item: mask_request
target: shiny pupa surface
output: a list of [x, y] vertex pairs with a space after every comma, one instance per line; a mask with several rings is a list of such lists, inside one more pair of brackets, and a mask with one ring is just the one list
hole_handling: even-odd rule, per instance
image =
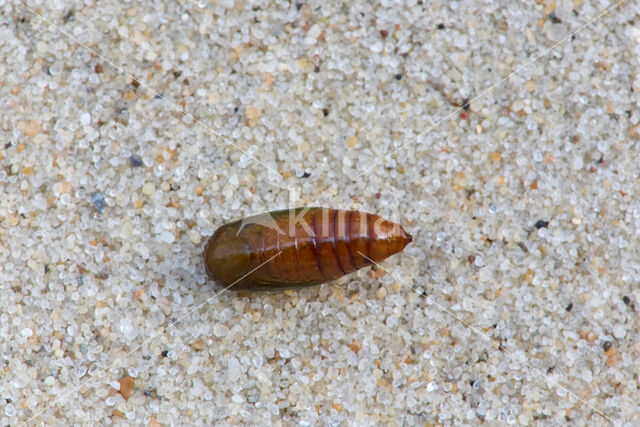
[[370, 213], [315, 207], [308, 207], [271, 212], [246, 218], [223, 225], [209, 238], [204, 251], [204, 260], [207, 273], [217, 282], [232, 290], [270, 291], [300, 288], [319, 284], [334, 280], [362, 268], [382, 261], [392, 255], [401, 251], [412, 241], [412, 237], [401, 226]]

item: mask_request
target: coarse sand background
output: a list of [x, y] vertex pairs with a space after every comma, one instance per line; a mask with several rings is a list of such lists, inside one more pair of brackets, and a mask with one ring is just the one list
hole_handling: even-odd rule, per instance
[[[640, 303], [640, 2], [596, 0], [481, 1], [240, 1], [220, 0], [68, 1], [0, 1], [0, 425], [239, 425], [372, 425], [487, 424], [579, 425], [640, 424]], [[376, 270], [369, 268], [332, 283], [297, 291], [261, 294], [224, 292], [206, 278], [201, 255], [206, 239], [220, 224], [249, 215], [307, 204], [373, 212], [404, 225], [415, 241]]]

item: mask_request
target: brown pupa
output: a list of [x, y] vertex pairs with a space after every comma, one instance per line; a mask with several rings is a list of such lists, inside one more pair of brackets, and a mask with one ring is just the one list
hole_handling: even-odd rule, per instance
[[369, 265], [377, 263], [402, 250], [412, 241], [412, 237], [399, 225], [386, 220], [377, 215], [358, 211], [349, 211], [315, 207], [308, 207], [271, 212], [246, 218], [223, 225], [210, 237], [204, 250], [204, 260], [207, 273], [216, 281], [232, 290], [270, 291], [301, 288], [331, 281]]

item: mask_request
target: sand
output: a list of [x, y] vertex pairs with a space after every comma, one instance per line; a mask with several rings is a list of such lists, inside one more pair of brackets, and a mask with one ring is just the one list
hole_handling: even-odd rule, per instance
[[[0, 1], [0, 270], [0, 425], [429, 425], [433, 424], [640, 425], [639, 361], [640, 236], [640, 3], [580, 0], [547, 2], [479, 1], [334, 2], [232, 1], [20, 1]], [[317, 287], [281, 293], [240, 294], [222, 290], [206, 278], [201, 253], [207, 238], [220, 224], [249, 215], [295, 206], [322, 206], [373, 212], [403, 225], [415, 238], [409, 247], [380, 265]]]

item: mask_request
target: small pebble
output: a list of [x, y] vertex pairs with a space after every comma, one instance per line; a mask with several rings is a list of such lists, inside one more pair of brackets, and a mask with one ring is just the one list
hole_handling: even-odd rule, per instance
[[245, 114], [248, 120], [253, 121], [259, 119], [260, 115], [260, 111], [255, 107], [251, 105], [248, 105], [245, 110]]
[[119, 392], [123, 397], [126, 401], [130, 398], [134, 384], [134, 379], [127, 375], [119, 379], [118, 382], [120, 384], [120, 388]]
[[240, 363], [236, 357], [232, 356], [227, 360], [227, 373], [229, 381], [234, 382], [238, 380], [242, 374], [241, 367]]
[[84, 112], [80, 114], [80, 123], [83, 125], [88, 125], [91, 121], [91, 116], [88, 112]]
[[201, 340], [200, 338], [196, 340], [191, 344], [191, 348], [196, 351], [202, 351], [204, 347], [204, 343], [202, 339]]
[[99, 191], [98, 191], [91, 193], [91, 202], [93, 206], [98, 212], [102, 214], [105, 210], [107, 206], [105, 197], [103, 193]]
[[142, 190], [143, 194], [150, 196], [156, 193], [156, 185], [150, 182], [148, 182], [143, 185]]
[[625, 337], [627, 332], [625, 327], [623, 324], [619, 324], [614, 327], [613, 332], [614, 337], [621, 340]]
[[190, 241], [195, 244], [199, 244], [201, 241], [201, 234], [196, 230], [191, 229], [188, 233]]
[[64, 68], [64, 63], [61, 61], [56, 61], [49, 67], [49, 71], [50, 75], [55, 76], [60, 75], [62, 72]]
[[607, 364], [610, 368], [616, 366], [620, 359], [620, 355], [615, 347], [611, 346], [606, 350]]
[[129, 157], [129, 159], [131, 167], [141, 167], [143, 166], [143, 162], [141, 158], [138, 156], [134, 154]]
[[539, 229], [543, 228], [547, 228], [550, 222], [542, 220], [538, 220], [534, 225], [535, 228]]
[[215, 337], [220, 338], [224, 337], [228, 334], [229, 330], [225, 325], [221, 324], [215, 324], [213, 328], [213, 333]]

